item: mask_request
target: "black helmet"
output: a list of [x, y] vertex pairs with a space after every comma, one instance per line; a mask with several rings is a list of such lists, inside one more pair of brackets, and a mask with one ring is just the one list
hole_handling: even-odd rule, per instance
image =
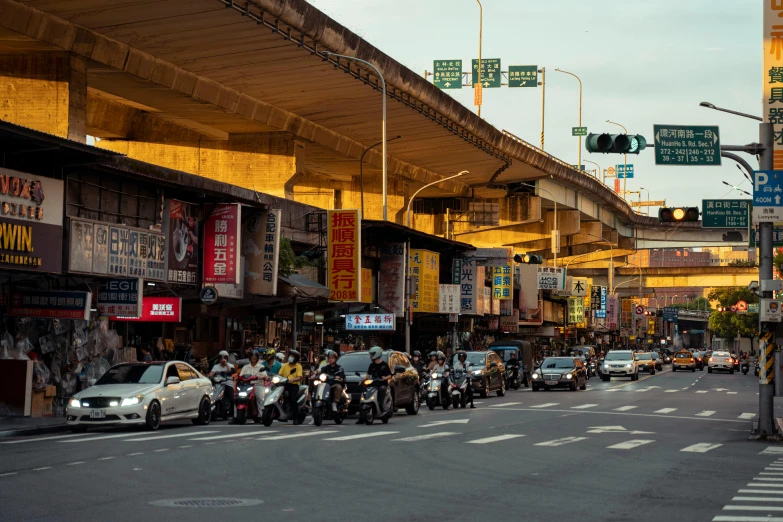
[[421, 355], [420, 351], [416, 350], [415, 350], [412, 355], [415, 357], [420, 357]]
[[467, 353], [464, 351], [459, 351], [457, 354], [457, 359], [463, 361], [467, 359]]
[[429, 356], [430, 358], [435, 357], [437, 356], [437, 352], [435, 351], [431, 351], [429, 354]]
[[288, 354], [290, 357], [294, 357], [296, 363], [298, 363], [300, 360], [300, 354], [298, 351], [294, 350], [290, 350]]

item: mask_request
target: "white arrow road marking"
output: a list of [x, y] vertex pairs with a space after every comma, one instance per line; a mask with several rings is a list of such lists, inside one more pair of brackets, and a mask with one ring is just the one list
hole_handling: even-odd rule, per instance
[[609, 449], [623, 449], [623, 450], [636, 448], [637, 447], [654, 442], [654, 440], [649, 440], [637, 439], [635, 440], [631, 440], [606, 447]]
[[587, 437], [566, 437], [568, 438], [557, 439], [540, 443], [534, 444], [537, 446], [543, 446], [552, 447], [564, 445], [566, 444], [578, 442], [583, 440], [587, 440]]
[[526, 435], [519, 434], [513, 435], [515, 434], [508, 434], [506, 435], [502, 435], [468, 441], [465, 443], [474, 444], [484, 444], [496, 442], [522, 437]]
[[587, 409], [592, 408], [598, 406], [598, 404], [583, 404], [583, 405], [571, 407], [571, 409]]
[[419, 426], [417, 426], [421, 428], [439, 426], [449, 424], [467, 424], [469, 421], [469, 419], [460, 419], [458, 420], [436, 421], [431, 422], [431, 423]]
[[682, 452], [705, 453], [711, 450], [722, 446], [722, 444], [715, 444], [699, 443], [687, 447], [680, 450]]
[[717, 412], [715, 411], [706, 410], [699, 413], [695, 414], [695, 416], [704, 417], [708, 417], [713, 415]]
[[393, 441], [408, 442], [413, 442], [430, 439], [450, 436], [460, 434], [455, 432], [437, 432], [432, 434], [410, 437], [397, 439], [393, 439]]
[[606, 427], [593, 427], [589, 428], [588, 433], [599, 433], [597, 434], [606, 433], [615, 433], [638, 434], [651, 434], [655, 432], [641, 431], [627, 431], [624, 427], [620, 426], [608, 426]]
[[370, 432], [361, 434], [345, 436], [330, 438], [322, 439], [329, 441], [342, 441], [374, 437], [400, 433], [397, 431], [378, 431], [376, 432]]
[[663, 414], [667, 414], [673, 412], [677, 410], [677, 408], [664, 408], [654, 412], [654, 413]]

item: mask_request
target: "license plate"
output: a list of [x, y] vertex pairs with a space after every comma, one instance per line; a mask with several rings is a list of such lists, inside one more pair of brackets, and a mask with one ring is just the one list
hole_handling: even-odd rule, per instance
[[105, 418], [106, 416], [106, 411], [104, 410], [91, 410], [90, 413], [90, 418], [96, 419]]
[[558, 383], [558, 381], [545, 381], [545, 384], [550, 386], [557, 385]]

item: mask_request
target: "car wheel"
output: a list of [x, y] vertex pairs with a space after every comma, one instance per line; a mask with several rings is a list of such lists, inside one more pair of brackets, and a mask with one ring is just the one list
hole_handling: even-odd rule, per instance
[[160, 404], [156, 401], [152, 401], [149, 406], [146, 417], [146, 428], [151, 431], [155, 431], [160, 427], [161, 419], [161, 409]]
[[81, 434], [86, 432], [88, 428], [89, 427], [81, 425], [77, 425], [75, 426], [71, 426], [69, 430], [73, 433]]
[[418, 413], [420, 406], [420, 393], [418, 389], [416, 389], [414, 394], [412, 403], [405, 407], [407, 415], [415, 415]]
[[203, 397], [201, 401], [199, 406], [198, 417], [192, 420], [193, 424], [198, 425], [208, 425], [212, 419], [211, 410], [211, 402], [209, 398]]
[[734, 369], [730, 370], [730, 374], [734, 375], [732, 374], [734, 374], [734, 370], [732, 370]]
[[489, 393], [489, 387], [487, 381], [483, 381], [483, 388], [479, 393], [480, 397], [483, 398], [487, 398]]
[[709, 368], [708, 366], [708, 373], [713, 373], [713, 372], [712, 368]]
[[505, 384], [505, 380], [501, 380], [501, 382], [499, 390], [497, 392], [497, 396], [499, 397], [503, 397], [505, 394], [506, 389]]
[[696, 370], [695, 367], [692, 369], [692, 373], [695, 373]]
[[573, 391], [577, 391], [577, 385], [576, 381], [575, 381], [570, 384], [570, 390]]
[[606, 382], [610, 382], [611, 378], [610, 376], [602, 376], [602, 381]]

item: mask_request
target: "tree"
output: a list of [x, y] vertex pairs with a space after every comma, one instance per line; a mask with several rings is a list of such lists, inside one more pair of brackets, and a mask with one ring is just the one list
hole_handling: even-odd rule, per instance
[[[758, 313], [737, 314], [729, 311], [723, 312], [713, 311], [710, 317], [709, 326], [715, 336], [729, 339], [738, 337], [753, 338], [758, 335]], [[740, 301], [748, 303], [758, 303], [758, 296], [745, 287], [726, 287], [713, 289], [708, 296], [711, 301], [718, 301], [721, 307], [729, 309]]]
[[298, 269], [307, 266], [311, 266], [311, 262], [307, 257], [296, 255], [289, 240], [282, 236], [280, 240], [279, 261], [279, 273], [282, 275], [290, 275]]

